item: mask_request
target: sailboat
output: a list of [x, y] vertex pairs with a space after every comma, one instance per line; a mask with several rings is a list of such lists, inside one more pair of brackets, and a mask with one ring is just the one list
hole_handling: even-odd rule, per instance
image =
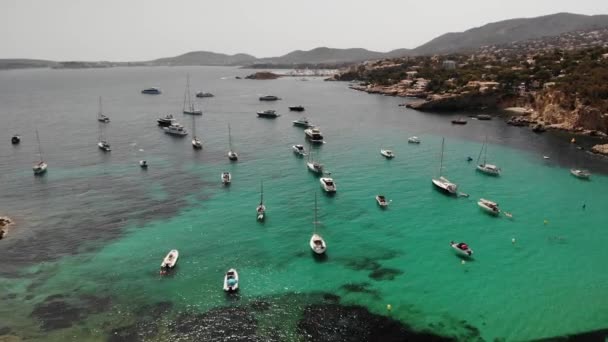
[[324, 169], [324, 167], [321, 163], [314, 161], [314, 158], [312, 158], [313, 151], [311, 147], [309, 145], [309, 151], [307, 164], [307, 168], [311, 171], [317, 174], [322, 174]]
[[202, 115], [202, 110], [198, 109], [195, 109], [194, 104], [191, 98], [190, 88], [189, 73], [187, 76], [187, 81], [186, 88], [184, 96], [183, 109], [183, 113], [185, 114], [198, 115]]
[[192, 120], [192, 130], [193, 134], [192, 143], [193, 148], [199, 150], [197, 149], [202, 149], [202, 142], [198, 138], [196, 134], [195, 123], [195, 118], [193, 115]]
[[229, 147], [228, 156], [229, 160], [233, 161], [237, 161], [238, 159], [238, 154], [233, 150], [231, 136], [231, 131], [230, 126], [228, 123], [229, 142]]
[[44, 174], [47, 170], [47, 163], [43, 161], [41, 146], [38, 131], [36, 128], [36, 135], [38, 144], [39, 154], [40, 161], [36, 163], [33, 167], [33, 171], [35, 175], [39, 175]]
[[110, 121], [109, 117], [103, 114], [102, 105], [102, 99], [100, 95], [99, 100], [99, 106], [97, 118], [98, 121], [104, 123], [109, 123]]
[[[476, 169], [479, 171], [489, 175], [495, 176], [499, 176], [501, 171], [496, 165], [491, 164], [487, 164], [486, 160], [487, 158], [487, 134], [486, 137], [481, 149], [476, 163], [477, 163]], [[482, 154], [483, 152], [483, 163], [479, 163]]]
[[317, 214], [318, 211], [317, 206], [317, 194], [315, 191], [315, 198], [314, 215], [313, 228], [314, 226], [313, 234], [311, 238], [309, 243], [312, 250], [315, 254], [320, 255], [325, 253], [327, 247], [325, 242], [321, 236], [317, 232], [317, 227], [318, 223]]
[[439, 172], [439, 178], [432, 179], [432, 183], [440, 190], [448, 194], [452, 195], [457, 194], [457, 185], [451, 182], [446, 178], [442, 176], [443, 163], [443, 159], [445, 140], [443, 137], [442, 139], [441, 156]]
[[260, 198], [260, 202], [256, 209], [257, 216], [257, 220], [261, 221], [264, 220], [265, 216], [266, 208], [263, 202], [263, 182], [261, 182], [261, 189]]
[[100, 124], [99, 126], [99, 135], [98, 144], [97, 144], [99, 148], [100, 149], [105, 152], [110, 152], [111, 150], [111, 146], [103, 136], [103, 130]]

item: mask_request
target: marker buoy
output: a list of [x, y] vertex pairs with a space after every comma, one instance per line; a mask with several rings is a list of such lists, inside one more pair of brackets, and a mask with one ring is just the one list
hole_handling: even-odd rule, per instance
[[548, 220], [545, 219], [544, 221], [544, 225], [547, 225], [549, 223]]
[[515, 238], [512, 238], [511, 242], [513, 243], [511, 244], [515, 244], [516, 240]]
[[388, 311], [391, 311], [392, 309], [392, 308], [391, 304], [387, 304], [387, 306], [386, 306]]
[[466, 261], [465, 260], [461, 260], [461, 264], [464, 265], [465, 265]]

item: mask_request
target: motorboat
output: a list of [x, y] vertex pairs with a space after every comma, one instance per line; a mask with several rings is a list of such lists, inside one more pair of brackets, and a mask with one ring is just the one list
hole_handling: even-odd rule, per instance
[[572, 175], [578, 178], [587, 180], [590, 179], [591, 174], [590, 172], [586, 170], [576, 169], [571, 169], [570, 172]]
[[493, 118], [489, 115], [485, 114], [480, 114], [475, 117], [479, 120], [490, 120]]
[[265, 218], [266, 207], [265, 206], [263, 200], [263, 182], [261, 182], [260, 202], [256, 208], [256, 213], [258, 222], [259, 221], [263, 221]]
[[327, 248], [326, 244], [324, 240], [320, 235], [315, 233], [316, 234], [313, 234], [310, 240], [310, 247], [314, 253], [320, 255], [325, 253]]
[[20, 135], [16, 134], [17, 135], [13, 135], [11, 139], [11, 143], [14, 145], [19, 144], [21, 140], [21, 139]]
[[183, 109], [183, 114], [196, 115], [201, 115], [203, 114], [202, 110], [193, 108], [195, 107], [193, 106], [195, 105], [191, 105], [190, 107]]
[[302, 119], [295, 120], [293, 121], [293, 125], [299, 127], [309, 128], [314, 126], [309, 122], [310, 121], [306, 118], [300, 118]]
[[239, 277], [237, 272], [236, 269], [229, 269], [226, 273], [224, 279], [223, 289], [227, 292], [234, 292], [238, 290], [239, 286]]
[[417, 137], [415, 136], [411, 136], [413, 137], [408, 138], [408, 143], [419, 144], [420, 144], [421, 140]]
[[499, 176], [501, 172], [501, 169], [496, 166], [497, 165], [482, 163], [484, 164], [478, 164], [476, 167], [477, 170], [486, 174], [495, 176]]
[[433, 177], [432, 182], [435, 187], [446, 194], [453, 195], [457, 194], [458, 186], [450, 181], [446, 178], [442, 176], [443, 168], [443, 157], [444, 151], [445, 139], [442, 139], [441, 156], [440, 160], [439, 177], [434, 179]]
[[320, 180], [321, 186], [325, 192], [330, 193], [335, 193], [337, 190], [337, 188], [335, 183], [333, 179], [329, 177], [321, 177]]
[[192, 145], [194, 149], [202, 149], [202, 142], [197, 137], [193, 137], [192, 141]]
[[263, 101], [275, 101], [280, 99], [276, 96], [272, 95], [265, 95], [258, 98], [260, 99], [258, 100]]
[[224, 185], [229, 185], [231, 182], [231, 173], [229, 172], [223, 172], [221, 175], [221, 180]]
[[169, 126], [165, 127], [163, 127], [163, 129], [166, 134], [178, 136], [185, 136], [188, 134], [185, 128], [179, 124], [178, 123], [174, 123]]
[[187, 78], [186, 87], [184, 95], [183, 108], [183, 114], [198, 115], [202, 115], [203, 113], [201, 109], [196, 109], [194, 103], [191, 98], [190, 87], [189, 75], [188, 73]]
[[376, 195], [376, 197], [375, 198], [378, 204], [381, 208], [386, 208], [389, 206], [390, 202], [389, 200], [388, 202], [384, 195]]
[[109, 152], [111, 151], [111, 147], [109, 143], [107, 141], [103, 140], [101, 141], [99, 141], [97, 145], [98, 145], [99, 149], [103, 150], [105, 152]]
[[147, 94], [156, 95], [161, 94], [161, 90], [159, 88], [155, 87], [150, 87], [152, 88], [147, 88], [142, 90], [141, 93], [143, 94]]
[[315, 143], [324, 143], [324, 138], [319, 128], [314, 127], [310, 127], [312, 128], [309, 128], [304, 131], [307, 138], [310, 142]]
[[471, 257], [473, 253], [473, 251], [467, 244], [463, 242], [457, 243], [451, 240], [450, 245], [459, 255], [466, 257]]
[[40, 141], [39, 137], [38, 130], [36, 130], [36, 136], [38, 145], [39, 153], [39, 162], [36, 163], [33, 167], [33, 171], [35, 175], [40, 175], [44, 174], [47, 170], [48, 165], [47, 164], [43, 159]]
[[166, 127], [172, 125], [175, 121], [173, 115], [169, 114], [164, 117], [158, 118], [157, 121], [158, 125], [164, 127]]
[[139, 164], [142, 169], [146, 169], [148, 168], [148, 164], [146, 160], [141, 160], [140, 159]]
[[99, 114], [98, 118], [96, 119], [100, 122], [105, 123], [109, 123], [110, 121], [109, 117], [107, 117], [107, 116], [103, 114]]
[[161, 264], [160, 271], [161, 274], [165, 274], [169, 272], [170, 270], [174, 268], [178, 260], [179, 254], [178, 250], [173, 249], [169, 252], [163, 260]]
[[207, 98], [214, 97], [214, 95], [212, 93], [199, 91], [194, 95], [198, 98]]
[[258, 111], [257, 113], [258, 117], [265, 118], [276, 118], [280, 116], [281, 115], [277, 114], [275, 110], [266, 110], [262, 111]]
[[496, 203], [482, 198], [478, 201], [478, 205], [481, 209], [490, 214], [495, 216], [499, 214], [500, 212], [499, 205]]
[[306, 156], [307, 154], [305, 149], [303, 145], [298, 144], [292, 146], [292, 149], [295, 154], [299, 156]]
[[294, 111], [301, 112], [305, 110], [305, 108], [303, 106], [299, 105], [295, 106], [290, 106], [288, 107], [290, 111]]
[[[495, 165], [487, 163], [487, 150], [488, 146], [487, 139], [487, 135], [484, 142], [482, 146], [479, 156], [478, 156], [476, 169], [481, 172], [490, 175], [495, 176], [499, 176], [501, 172], [501, 169]], [[483, 163], [480, 163], [480, 160], [483, 153]]]
[[323, 173], [324, 167], [324, 165], [314, 161], [308, 161], [307, 164], [308, 169], [313, 172], [319, 174]]
[[388, 159], [391, 159], [395, 157], [395, 155], [392, 150], [385, 149], [381, 149], [380, 151], [381, 155], [382, 155]]
[[451, 121], [452, 124], [459, 125], [465, 125], [467, 124], [467, 120], [463, 118], [457, 118], [459, 119], [455, 119]]

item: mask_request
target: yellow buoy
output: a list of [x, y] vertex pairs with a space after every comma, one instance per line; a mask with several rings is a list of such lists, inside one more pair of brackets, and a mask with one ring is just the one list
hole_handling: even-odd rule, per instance
[[391, 304], [387, 304], [387, 310], [390, 311], [392, 310], [392, 308]]

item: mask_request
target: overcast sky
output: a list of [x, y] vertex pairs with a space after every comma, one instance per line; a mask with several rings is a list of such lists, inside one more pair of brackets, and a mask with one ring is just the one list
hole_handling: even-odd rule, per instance
[[531, 17], [559, 12], [570, 12], [584, 14], [608, 14], [608, 0], [464, 0], [460, 1], [406, 0], [213, 0], [0, 0], [0, 58], [36, 58], [58, 60], [100, 60], [127, 61], [146, 60], [176, 55], [195, 50], [205, 50], [232, 54], [242, 52], [260, 57], [279, 56], [296, 49], [306, 50], [321, 46], [340, 48], [359, 47], [380, 51], [387, 51], [398, 48], [413, 48], [445, 32], [462, 31], [491, 22], [518, 17]]

